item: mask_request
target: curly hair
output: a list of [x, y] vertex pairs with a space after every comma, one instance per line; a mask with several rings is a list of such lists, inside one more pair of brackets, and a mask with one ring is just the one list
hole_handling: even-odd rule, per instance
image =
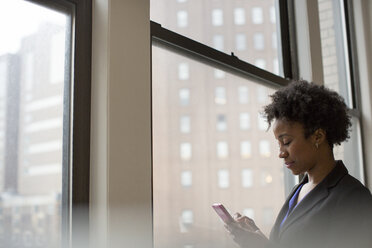
[[278, 90], [271, 96], [272, 102], [264, 107], [263, 114], [267, 121], [270, 127], [273, 120], [278, 119], [301, 123], [304, 128], [305, 139], [307, 138], [319, 128], [323, 129], [326, 133], [327, 141], [332, 149], [335, 144], [339, 145], [350, 137], [351, 119], [346, 105], [343, 98], [337, 93], [325, 87], [310, 83], [304, 80], [292, 81], [289, 85]]

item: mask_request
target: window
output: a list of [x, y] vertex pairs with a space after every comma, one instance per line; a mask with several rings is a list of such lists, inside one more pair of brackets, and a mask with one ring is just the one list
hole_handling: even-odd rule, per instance
[[190, 227], [191, 228], [194, 221], [193, 211], [191, 210], [186, 210], [182, 211], [180, 219], [180, 229], [181, 233], [185, 233], [189, 231]]
[[[82, 207], [87, 207], [89, 203], [86, 192], [89, 192], [89, 180], [90, 139], [90, 74], [91, 62], [89, 57], [91, 40], [88, 31], [91, 27], [90, 16], [90, 1], [84, 0], [72, 4], [68, 1], [17, 1], [5, 0], [0, 3], [0, 27], [2, 34], [0, 50], [0, 179], [0, 210], [2, 222], [0, 230], [0, 246], [13, 247], [62, 247], [65, 241], [75, 239], [75, 234], [70, 232], [76, 225], [76, 202], [80, 203]], [[82, 131], [76, 128], [82, 123], [87, 126]], [[87, 46], [73, 46], [81, 42]], [[82, 182], [80, 186], [76, 187], [76, 181]], [[71, 154], [81, 153], [78, 157]], [[74, 198], [69, 194], [74, 191]], [[81, 24], [76, 26], [74, 20]], [[81, 238], [85, 240], [83, 233]]]
[[241, 149], [240, 148], [241, 158], [246, 159], [251, 157], [252, 155], [251, 147], [251, 143], [248, 141], [242, 141], [240, 145]]
[[248, 87], [244, 86], [239, 86], [238, 90], [239, 102], [239, 103], [243, 104], [247, 104], [249, 100], [249, 91]]
[[253, 9], [252, 7], [252, 22], [255, 24], [262, 24], [263, 22], [263, 12], [262, 8], [258, 7], [254, 7]]
[[190, 143], [181, 143], [180, 148], [180, 155], [181, 159], [186, 161], [191, 159], [192, 153], [192, 147]]
[[243, 210], [243, 215], [244, 215], [250, 218], [255, 219], [255, 215], [254, 210], [253, 208], [246, 208], [244, 209]]
[[263, 87], [258, 87], [257, 90], [257, 99], [259, 103], [265, 103], [267, 99], [268, 94], [267, 93], [265, 88]]
[[257, 50], [263, 50], [265, 48], [264, 39], [264, 35], [261, 33], [255, 33], [253, 37], [254, 44], [254, 48]]
[[180, 119], [180, 132], [183, 133], [190, 133], [191, 128], [190, 125], [190, 116], [181, 116]]
[[190, 187], [192, 184], [192, 172], [190, 171], [183, 171], [181, 174], [181, 185], [185, 187]]
[[187, 63], [180, 63], [178, 66], [178, 78], [181, 80], [185, 80], [189, 79], [189, 67]]
[[243, 130], [248, 130], [250, 127], [250, 117], [249, 113], [240, 113], [240, 129]]
[[244, 25], [245, 23], [245, 9], [241, 8], [235, 8], [234, 11], [234, 21], [235, 25]]
[[236, 37], [236, 50], [238, 51], [242, 51], [246, 49], [246, 35], [244, 34], [237, 34]]
[[270, 149], [270, 145], [269, 141], [265, 140], [263, 140], [259, 142], [259, 151], [261, 156], [266, 157], [270, 157], [271, 153]]
[[[259, 143], [262, 139], [274, 144], [274, 137], [263, 132], [258, 132], [256, 116], [266, 102], [267, 97], [281, 84], [285, 84], [288, 80], [273, 74], [272, 60], [278, 57], [281, 72], [286, 65], [283, 55], [288, 50], [282, 50], [281, 42], [277, 49], [273, 49], [271, 43], [272, 33], [281, 34], [280, 23], [272, 26], [269, 20], [270, 6], [278, 6], [276, 0], [272, 0], [267, 4], [253, 6], [262, 8], [262, 23], [259, 30], [258, 25], [252, 23], [252, 3], [248, 1], [225, 1], [222, 5], [218, 1], [208, 5], [201, 1], [189, 1], [185, 4], [168, 4], [167, 0], [155, 0], [151, 11], [151, 19], [162, 26], [152, 22], [152, 56], [153, 64], [152, 75], [153, 139], [154, 155], [153, 160], [154, 194], [154, 247], [182, 247], [186, 245], [200, 246], [202, 242], [199, 238], [197, 226], [206, 226], [213, 221], [219, 221], [213, 212], [203, 213], [202, 199], [210, 199], [216, 196], [229, 207], [231, 195], [239, 196], [241, 190], [245, 189], [251, 194], [250, 199], [256, 199], [266, 191], [274, 190], [272, 187], [260, 187], [261, 174], [264, 168], [276, 178], [282, 173], [279, 159], [272, 159], [273, 153], [268, 157], [260, 155]], [[181, 230], [174, 228], [174, 220], [179, 218], [184, 206], [193, 211], [194, 220], [193, 227], [188, 229], [188, 237], [184, 240], [177, 240], [171, 237], [179, 237]], [[262, 224], [263, 207], [271, 207], [276, 210], [281, 208], [281, 200], [269, 203], [257, 200], [254, 207], [256, 213], [259, 217], [256, 222], [267, 235], [270, 229]], [[189, 13], [189, 18], [198, 22], [189, 21], [187, 29], [181, 28], [172, 22], [175, 11], [172, 6], [183, 9]], [[178, 147], [182, 143], [192, 143], [192, 154], [190, 159], [177, 165], [177, 160], [180, 156]], [[193, 174], [197, 173], [197, 180], [192, 180], [192, 187], [185, 188], [181, 185], [176, 188], [171, 185], [180, 185], [180, 174], [191, 169]], [[178, 76], [178, 63], [188, 62], [188, 82], [175, 82], [170, 79]], [[186, 135], [179, 132], [179, 118], [186, 115], [192, 117], [192, 130]], [[188, 104], [186, 108], [179, 104], [179, 90], [188, 88]], [[216, 247], [227, 242], [224, 233], [215, 233], [216, 238], [209, 246]], [[257, 59], [265, 59], [265, 70], [258, 70], [256, 66], [247, 66], [246, 62], [255, 65]], [[251, 203], [243, 198], [236, 207], [241, 209], [252, 208]], [[279, 196], [284, 198], [284, 182], [278, 181], [275, 190], [281, 191]], [[163, 214], [175, 198], [179, 204], [173, 206], [174, 213]], [[203, 182], [213, 182], [215, 186], [205, 192]], [[254, 45], [254, 37], [255, 31], [262, 36], [258, 38], [258, 50]], [[258, 87], [263, 87], [263, 102], [259, 102]], [[179, 175], [166, 179], [163, 171], [167, 171], [169, 175]], [[227, 64], [226, 61], [236, 61], [240, 66]], [[186, 194], [179, 200], [180, 191]], [[155, 182], [161, 182], [162, 191]], [[231, 51], [239, 59], [232, 58]], [[253, 179], [257, 181], [258, 187], [253, 183]], [[273, 88], [266, 87], [269, 82]], [[251, 159], [255, 162], [247, 164]], [[166, 153], [164, 148], [169, 148]]]
[[268, 127], [268, 123], [267, 122], [262, 116], [259, 112], [258, 114], [258, 128], [259, 130], [263, 130], [266, 131]]
[[220, 9], [216, 9], [212, 10], [212, 25], [215, 26], [222, 26], [223, 24], [223, 11]]
[[226, 131], [227, 129], [227, 125], [226, 116], [224, 114], [220, 114], [218, 115], [217, 116], [216, 129], [219, 131]]
[[266, 171], [262, 171], [261, 174], [261, 185], [264, 186], [271, 184], [273, 182], [273, 178], [271, 174], [272, 173], [270, 173]]
[[224, 49], [224, 37], [221, 35], [214, 35], [213, 38], [213, 47], [218, 50], [221, 51], [225, 50]]
[[178, 27], [183, 28], [188, 26], [188, 14], [187, 12], [182, 10], [183, 11], [178, 11], [177, 14], [177, 23]]
[[249, 188], [253, 186], [253, 177], [252, 170], [250, 169], [243, 169], [242, 172], [242, 187], [247, 188]]
[[228, 156], [228, 144], [226, 142], [222, 141], [221, 141], [217, 143], [217, 157], [220, 159], [226, 159]]
[[216, 87], [215, 90], [215, 103], [218, 105], [222, 105], [226, 104], [227, 100], [226, 99], [226, 91], [224, 87]]
[[260, 68], [262, 69], [266, 69], [266, 61], [263, 59], [256, 59], [255, 61], [255, 65]]
[[[259, 154], [259, 141], [265, 132], [258, 133], [257, 115], [262, 109], [263, 103], [258, 102], [258, 89], [262, 87], [261, 91], [266, 99], [266, 95], [272, 94], [274, 90], [247, 78], [243, 78], [196, 60], [188, 59], [189, 68], [196, 68], [191, 72], [187, 83], [189, 92], [195, 96], [195, 101], [190, 100], [190, 104], [186, 107], [179, 104], [179, 84], [171, 80], [178, 72], [178, 66], [173, 66], [180, 61], [180, 55], [161, 47], [153, 46], [153, 59], [156, 63], [156, 69], [152, 70], [154, 91], [152, 104], [153, 108], [153, 144], [154, 150], [153, 167], [154, 182], [162, 182], [160, 186], [170, 190], [159, 190], [159, 185], [154, 184], [154, 244], [156, 248], [163, 247], [160, 243], [175, 247], [180, 246], [179, 241], [161, 233], [158, 228], [162, 227], [174, 235], [180, 235], [180, 230], [165, 223], [179, 218], [183, 205], [193, 210], [194, 216], [201, 216], [194, 220], [194, 225], [208, 225], [210, 220], [218, 220], [213, 212], [205, 214], [201, 212], [203, 199], [208, 198], [215, 194], [222, 194], [220, 199], [228, 204], [228, 196], [241, 194], [239, 188], [243, 189], [242, 174], [244, 169], [252, 169], [252, 180], [257, 178], [257, 185], [261, 186], [261, 173], [263, 168], [279, 179], [282, 167], [280, 159], [273, 159], [277, 154], [270, 154], [270, 163], [267, 163], [268, 158]], [[174, 206], [175, 213], [167, 213], [165, 218], [163, 209], [167, 209], [171, 201], [183, 193], [177, 190], [185, 190], [188, 195], [179, 200], [179, 206]], [[180, 132], [180, 120], [181, 116], [190, 116], [191, 130], [186, 135]], [[181, 186], [180, 177], [183, 171], [191, 171], [192, 167], [192, 186]], [[265, 193], [260, 190], [274, 190], [269, 187], [256, 187], [254, 183], [249, 189], [252, 193], [252, 198], [256, 198]], [[257, 225], [264, 226], [260, 223], [263, 207], [272, 206], [257, 200], [256, 215], [260, 214], [259, 220], [255, 220]], [[275, 190], [279, 191], [284, 202], [284, 182], [278, 181]], [[193, 243], [197, 246], [201, 241], [197, 238], [182, 241], [180, 245]], [[180, 156], [180, 143], [190, 143], [186, 146], [184, 160]], [[203, 189], [206, 181], [213, 183], [216, 187], [207, 192]], [[238, 204], [240, 209], [250, 207], [251, 202], [243, 200]], [[272, 201], [273, 209], [280, 209], [282, 201]], [[214, 77], [215, 72], [221, 72], [224, 76], [223, 81]], [[190, 228], [187, 232], [191, 235], [198, 233], [197, 228]], [[166, 179], [163, 170], [177, 176]], [[275, 139], [272, 135], [267, 135], [267, 140], [274, 145]], [[268, 226], [263, 230], [266, 234], [271, 230]], [[231, 101], [227, 102], [229, 91], [231, 95]], [[179, 189], [173, 186], [179, 184]], [[250, 164], [248, 160], [255, 160]], [[221, 233], [220, 237], [226, 237]], [[234, 167], [229, 170], [230, 165]]]
[[180, 105], [185, 106], [189, 105], [190, 101], [190, 90], [186, 88], [182, 88], [184, 89], [180, 89], [179, 92]]
[[272, 34], [272, 47], [273, 49], [277, 49], [278, 45], [277, 42], [278, 44], [277, 34], [278, 33], [274, 32]]
[[270, 9], [270, 19], [271, 23], [276, 23], [276, 10], [274, 6], [273, 5]]
[[229, 171], [226, 169], [220, 169], [218, 172], [218, 184], [219, 188], [224, 189], [228, 188], [229, 186]]
[[225, 72], [221, 70], [217, 69], [214, 69], [213, 72], [214, 72], [214, 76], [216, 79], [220, 79], [225, 78]]
[[273, 216], [274, 218], [273, 209], [268, 207], [266, 208], [264, 208], [263, 213], [263, 221], [264, 225], [268, 226], [272, 226], [273, 222]]

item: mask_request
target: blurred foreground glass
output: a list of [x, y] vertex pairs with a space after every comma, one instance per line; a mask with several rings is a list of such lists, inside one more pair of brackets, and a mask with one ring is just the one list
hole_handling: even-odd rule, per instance
[[[254, 218], [261, 230], [268, 235], [278, 212], [284, 202], [285, 196], [284, 168], [278, 156], [278, 146], [271, 130], [266, 132], [267, 125], [258, 114], [269, 100], [268, 95], [273, 93], [273, 90], [250, 80], [245, 79], [167, 50], [153, 45], [152, 50], [152, 65], [153, 147], [154, 244], [156, 248], [175, 247], [190, 247], [194, 248], [209, 247], [219, 248], [233, 246], [232, 242], [218, 216], [211, 207], [212, 203], [221, 202], [233, 213], [238, 212], [247, 214]], [[187, 89], [188, 103], [183, 103], [183, 92]], [[178, 69], [180, 65], [187, 68], [187, 76]], [[185, 116], [187, 116], [187, 133], [181, 127], [185, 122]]]
[[279, 0], [242, 1], [240, 0], [222, 0], [218, 1], [202, 0], [197, 1], [183, 0], [150, 0], [150, 12], [151, 20], [160, 24], [165, 28], [173, 31], [207, 45], [228, 54], [232, 52], [243, 61], [246, 61], [262, 69], [267, 70], [277, 75], [283, 76], [282, 61], [282, 53], [280, 33], [279, 8]]
[[0, 47], [0, 246], [9, 248], [16, 247], [61, 247], [62, 229], [62, 201], [63, 145], [63, 136], [69, 135], [64, 130], [64, 113], [69, 111], [64, 108], [64, 90], [69, 81], [70, 63], [69, 59], [71, 34], [71, 14], [61, 12], [26, 1], [14, 0], [2, 0], [0, 4], [0, 30], [1, 34]]

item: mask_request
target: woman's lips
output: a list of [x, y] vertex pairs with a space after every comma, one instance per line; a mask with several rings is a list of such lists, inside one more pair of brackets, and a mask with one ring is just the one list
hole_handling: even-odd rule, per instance
[[285, 162], [286, 167], [289, 168], [293, 166], [294, 164], [294, 162]]

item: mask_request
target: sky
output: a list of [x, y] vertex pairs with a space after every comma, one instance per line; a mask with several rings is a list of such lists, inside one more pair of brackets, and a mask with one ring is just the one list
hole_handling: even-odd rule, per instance
[[22, 0], [0, 0], [0, 55], [7, 53], [14, 53], [18, 51], [22, 37], [26, 36], [36, 31], [40, 24], [44, 22], [49, 22], [64, 25], [66, 20], [65, 15], [50, 9]]

